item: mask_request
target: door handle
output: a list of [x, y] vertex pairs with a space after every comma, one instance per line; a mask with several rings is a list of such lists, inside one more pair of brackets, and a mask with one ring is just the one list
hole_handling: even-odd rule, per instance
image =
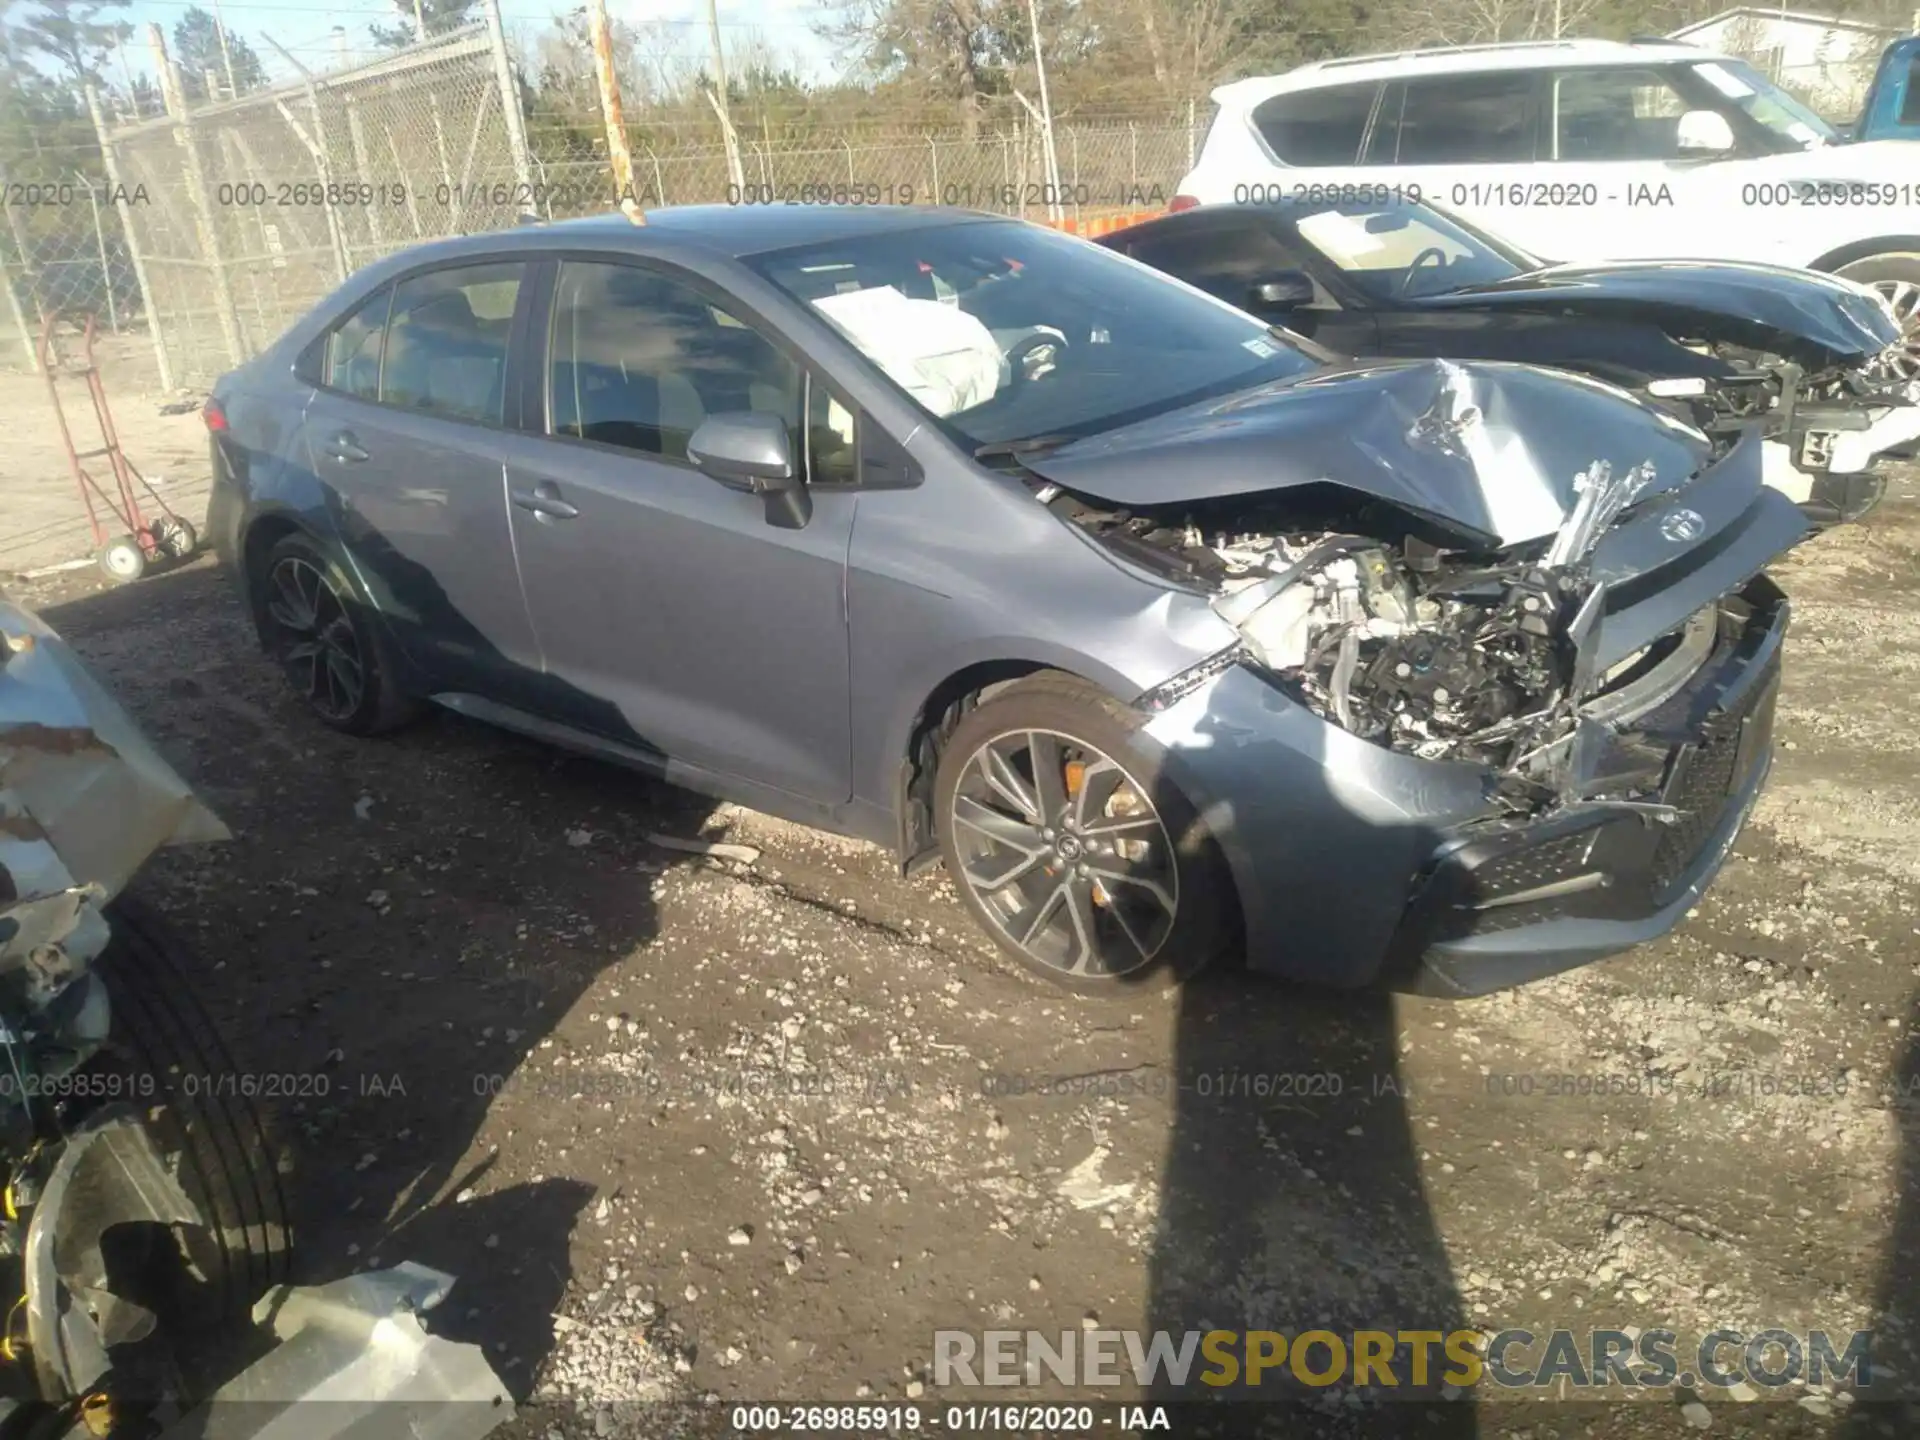
[[510, 495], [513, 504], [532, 513], [541, 521], [576, 518], [580, 513], [578, 508], [560, 498], [557, 488], [550, 482], [542, 481], [531, 491], [513, 491]]
[[340, 463], [363, 462], [370, 458], [369, 452], [359, 445], [355, 436], [349, 430], [335, 433], [327, 443], [325, 453]]

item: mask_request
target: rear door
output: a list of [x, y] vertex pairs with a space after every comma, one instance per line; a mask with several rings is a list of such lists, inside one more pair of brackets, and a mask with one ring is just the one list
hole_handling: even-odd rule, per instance
[[541, 664], [515, 571], [501, 456], [508, 390], [509, 342], [527, 268], [521, 261], [486, 261], [424, 271], [385, 287], [338, 327], [328, 339], [320, 386], [308, 404], [304, 427], [309, 466], [328, 492], [338, 533], [395, 639], [434, 689], [475, 691], [512, 702]]
[[[528, 608], [549, 670], [571, 698], [570, 722], [699, 768], [827, 803], [851, 795], [846, 564], [857, 496], [851, 488], [855, 415], [757, 320], [690, 275], [625, 260], [579, 258], [561, 260], [554, 275], [540, 387], [546, 434], [514, 437], [507, 452], [512, 527]], [[722, 487], [688, 462], [687, 441], [706, 415], [745, 410], [773, 413], [786, 427], [815, 502], [809, 522], [795, 530], [769, 524], [764, 499]]]

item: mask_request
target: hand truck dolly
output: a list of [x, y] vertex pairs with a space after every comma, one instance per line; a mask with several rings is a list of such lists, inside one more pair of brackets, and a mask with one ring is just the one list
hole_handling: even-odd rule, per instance
[[[154, 559], [184, 560], [193, 553], [198, 539], [192, 524], [171, 509], [123, 452], [94, 353], [96, 317], [88, 313], [82, 333], [80, 359], [76, 365], [60, 354], [55, 335], [59, 312], [45, 314], [38, 338], [37, 356], [75, 482], [88, 513], [97, 564], [110, 578], [124, 585], [140, 578]], [[76, 447], [61, 400], [58, 382], [61, 377], [84, 379], [92, 403], [102, 443], [99, 447], [82, 451]], [[105, 457], [114, 477], [111, 492], [88, 471], [83, 462]], [[156, 513], [150, 521], [143, 512], [139, 497], [142, 491]]]

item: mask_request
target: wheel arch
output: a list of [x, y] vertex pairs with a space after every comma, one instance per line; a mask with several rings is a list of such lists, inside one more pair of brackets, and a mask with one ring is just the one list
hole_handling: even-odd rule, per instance
[[1883, 236], [1852, 242], [1836, 248], [1808, 263], [1806, 268], [1831, 273], [1845, 266], [1861, 260], [1883, 256], [1912, 255], [1920, 258], [1920, 234]]
[[939, 855], [933, 816], [933, 787], [943, 745], [960, 718], [980, 703], [1013, 683], [1037, 675], [1060, 675], [1098, 686], [1100, 681], [1081, 671], [1032, 658], [1004, 658], [972, 661], [949, 673], [925, 695], [910, 722], [903, 742], [896, 750], [897, 765], [895, 808], [898, 825], [897, 854], [904, 873], [921, 869]]
[[249, 614], [256, 604], [261, 567], [272, 548], [289, 535], [297, 533], [313, 534], [291, 511], [274, 510], [257, 515], [248, 521], [242, 533], [238, 550], [237, 576]]

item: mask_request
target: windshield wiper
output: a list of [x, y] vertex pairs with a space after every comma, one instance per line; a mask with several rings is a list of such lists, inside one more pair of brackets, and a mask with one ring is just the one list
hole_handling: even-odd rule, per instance
[[1034, 436], [991, 442], [976, 447], [972, 453], [975, 460], [986, 461], [1007, 458], [1017, 459], [1023, 456], [1051, 449], [1070, 442], [1077, 437], [1066, 434], [1046, 434]]

